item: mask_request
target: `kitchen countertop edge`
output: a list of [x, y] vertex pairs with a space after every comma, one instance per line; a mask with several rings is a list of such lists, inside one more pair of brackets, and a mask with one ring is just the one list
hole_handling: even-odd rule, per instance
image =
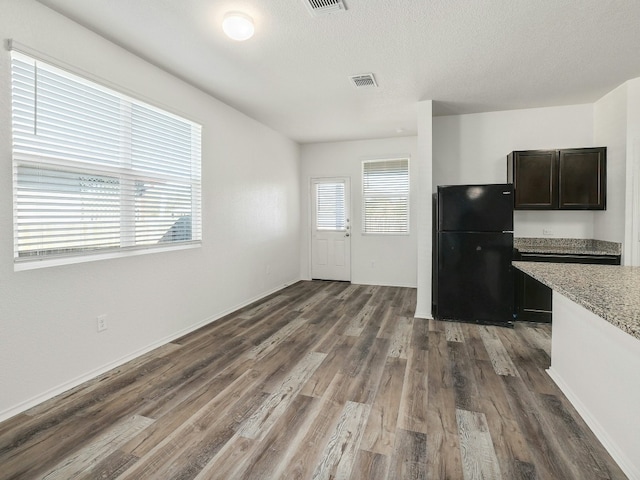
[[538, 247], [525, 246], [517, 248], [520, 253], [539, 254], [578, 255], [612, 256], [619, 255], [616, 253], [612, 253], [611, 251], [569, 247]]
[[625, 332], [640, 340], [640, 301], [617, 309], [608, 304], [597, 302], [598, 298], [590, 298], [587, 288], [589, 286], [586, 281], [581, 285], [579, 275], [575, 275], [576, 272], [583, 271], [583, 276], [587, 276], [588, 272], [593, 272], [594, 269], [605, 271], [612, 269], [627, 269], [636, 268], [638, 278], [640, 279], [640, 267], [627, 267], [604, 265], [593, 265], [571, 264], [570, 268], [575, 271], [569, 280], [562, 274], [563, 283], [556, 281], [550, 273], [555, 269], [560, 274], [561, 270], [567, 271], [567, 264], [560, 264], [514, 261], [513, 266], [585, 308]]

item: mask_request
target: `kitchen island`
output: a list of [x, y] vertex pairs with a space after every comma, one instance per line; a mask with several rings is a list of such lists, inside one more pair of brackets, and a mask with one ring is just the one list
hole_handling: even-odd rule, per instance
[[553, 311], [551, 365], [547, 371], [630, 479], [640, 479], [640, 355], [640, 267], [628, 267], [601, 265], [513, 262], [514, 266], [553, 289]]

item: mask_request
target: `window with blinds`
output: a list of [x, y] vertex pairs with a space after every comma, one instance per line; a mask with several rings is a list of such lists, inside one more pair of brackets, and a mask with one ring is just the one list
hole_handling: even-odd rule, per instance
[[409, 159], [390, 159], [388, 160], [363, 161], [363, 233], [370, 234], [409, 234]]
[[14, 208], [14, 258], [18, 261], [135, 249], [145, 249], [200, 242], [201, 236], [201, 126], [185, 119], [17, 52], [12, 51], [12, 108]]
[[325, 183], [316, 183], [316, 229], [326, 231], [346, 231], [345, 195], [345, 184], [341, 182], [327, 182]]

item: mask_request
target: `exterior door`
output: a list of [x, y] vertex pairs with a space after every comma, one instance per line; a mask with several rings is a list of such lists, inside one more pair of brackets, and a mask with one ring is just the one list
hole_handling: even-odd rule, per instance
[[349, 178], [322, 178], [312, 179], [311, 185], [312, 201], [311, 250], [311, 275], [312, 279], [347, 281], [351, 281], [350, 256], [350, 247], [351, 233], [349, 213], [350, 209], [350, 185]]

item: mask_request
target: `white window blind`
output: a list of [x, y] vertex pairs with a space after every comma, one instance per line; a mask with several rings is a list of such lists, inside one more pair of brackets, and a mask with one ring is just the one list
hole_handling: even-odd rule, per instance
[[139, 249], [198, 242], [201, 238], [201, 164], [201, 126], [110, 89], [14, 51], [12, 55], [12, 106], [14, 206], [14, 254], [16, 261], [131, 249]]
[[409, 232], [409, 159], [391, 159], [389, 160], [375, 160], [363, 162], [363, 233], [376, 234], [405, 234]]
[[327, 231], [342, 231], [346, 230], [345, 195], [345, 184], [341, 182], [329, 182], [325, 183], [316, 183], [316, 229]]

